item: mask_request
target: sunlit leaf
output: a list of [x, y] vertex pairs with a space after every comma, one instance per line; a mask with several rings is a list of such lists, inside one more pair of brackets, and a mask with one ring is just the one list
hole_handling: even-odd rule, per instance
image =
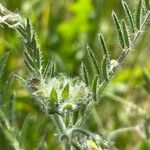
[[55, 101], [57, 101], [57, 93], [54, 87], [53, 87], [50, 94], [50, 100]]
[[61, 97], [63, 99], [67, 99], [69, 95], [69, 83], [67, 83], [62, 92]]

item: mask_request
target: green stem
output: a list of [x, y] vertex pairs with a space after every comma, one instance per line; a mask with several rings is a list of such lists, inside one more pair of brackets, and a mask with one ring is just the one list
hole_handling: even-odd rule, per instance
[[12, 144], [15, 150], [22, 150], [24, 149], [20, 148], [20, 145], [18, 141], [16, 140], [14, 140]]
[[106, 96], [112, 100], [116, 101], [122, 104], [128, 106], [126, 107], [131, 107], [132, 109], [137, 110], [137, 114], [144, 115], [145, 116], [147, 114], [145, 110], [133, 103], [124, 99], [124, 98], [118, 96], [114, 94], [108, 93], [106, 93]]
[[61, 117], [56, 114], [55, 114], [51, 116], [56, 126], [60, 133], [64, 133], [66, 129], [65, 125], [61, 118]]
[[66, 138], [64, 141], [64, 150], [72, 150], [72, 147], [70, 143]]
[[[67, 131], [65, 124], [62, 119], [61, 116], [60, 116], [56, 114], [55, 114], [51, 116], [57, 128], [61, 134], [62, 135], [66, 135], [66, 129]], [[63, 139], [64, 143], [64, 150], [71, 150], [72, 148], [72, 147], [69, 141], [69, 138], [65, 138]]]
[[122, 134], [122, 133], [135, 131], [136, 133], [136, 128], [134, 126], [130, 126], [130, 127], [123, 128], [115, 130], [110, 133], [108, 138], [110, 141], [113, 140], [118, 136]]

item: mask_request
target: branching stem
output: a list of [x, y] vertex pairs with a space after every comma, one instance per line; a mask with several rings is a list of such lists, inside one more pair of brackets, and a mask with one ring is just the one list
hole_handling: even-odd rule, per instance
[[[92, 101], [90, 105], [89, 103], [86, 113], [85, 111], [85, 116], [81, 119], [80, 119], [76, 125], [76, 127], [81, 127], [85, 122], [91, 113], [91, 112], [93, 109], [97, 104], [98, 102], [99, 104], [99, 99], [98, 101], [94, 102], [96, 101]], [[131, 47], [133, 47], [133, 45], [134, 45], [142, 30], [144, 29], [145, 25], [147, 22], [150, 16], [150, 12], [149, 10], [144, 20], [142, 26], [141, 24], [141, 28], [139, 32], [138, 30], [137, 32], [133, 38], [131, 42]], [[126, 49], [122, 50], [122, 52], [119, 57], [117, 61], [118, 61], [119, 65], [122, 64], [125, 59], [131, 50], [131, 48]], [[105, 89], [108, 84], [108, 83], [109, 82], [103, 81], [100, 88], [99, 89], [98, 93], [100, 94], [98, 95], [101, 95]], [[117, 70], [115, 70], [112, 75], [111, 78], [115, 75], [116, 71]]]

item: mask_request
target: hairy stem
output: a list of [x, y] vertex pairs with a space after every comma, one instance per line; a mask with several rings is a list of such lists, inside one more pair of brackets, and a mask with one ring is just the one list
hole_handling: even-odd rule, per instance
[[72, 147], [70, 143], [66, 138], [64, 141], [64, 150], [72, 150]]
[[56, 126], [60, 133], [64, 133], [66, 129], [65, 125], [60, 116], [56, 114], [55, 114], [51, 116]]
[[[55, 114], [51, 116], [58, 130], [61, 134], [62, 135], [66, 135], [66, 129], [67, 131], [65, 124], [59, 115]], [[64, 150], [71, 150], [72, 148], [70, 141], [69, 143], [69, 138], [64, 138], [63, 140], [64, 146]]]

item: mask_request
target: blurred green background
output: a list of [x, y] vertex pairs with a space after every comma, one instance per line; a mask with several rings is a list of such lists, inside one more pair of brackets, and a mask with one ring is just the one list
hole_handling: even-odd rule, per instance
[[[45, 60], [52, 59], [56, 60], [57, 72], [64, 72], [73, 77], [78, 75], [80, 63], [83, 61], [87, 64], [89, 71], [90, 68], [86, 53], [87, 42], [95, 52], [100, 64], [102, 56], [102, 54], [98, 37], [99, 32], [103, 34], [107, 42], [112, 58], [115, 59], [121, 52], [111, 16], [112, 9], [115, 10], [120, 18], [124, 16], [122, 12], [121, 0], [31, 0], [0, 0], [2, 4], [12, 11], [22, 14], [25, 17], [29, 17], [38, 36], [38, 40], [41, 47], [42, 52], [45, 56]], [[150, 37], [150, 29], [148, 25], [145, 33], [144, 31], [142, 38], [139, 39], [134, 51], [130, 53], [130, 55], [125, 61], [121, 69], [106, 90], [107, 92], [102, 101], [92, 114], [89, 120], [95, 120], [93, 121], [88, 121], [87, 127], [92, 131], [106, 134], [115, 129], [137, 124], [143, 119], [139, 116], [135, 115], [128, 105], [116, 101], [129, 101], [134, 103], [148, 111], [150, 110], [150, 91], [143, 85], [147, 84], [144, 80], [142, 73], [144, 68], [150, 76], [150, 45], [149, 41]], [[32, 99], [24, 89], [19, 81], [15, 79], [13, 88], [17, 96], [15, 108], [18, 126], [21, 128], [24, 118], [29, 114], [28, 125], [26, 127], [25, 144], [26, 150], [32, 150], [34, 146], [43, 135], [45, 138], [45, 148], [43, 149], [54, 150], [61, 149], [61, 145], [57, 143], [57, 139], [54, 135], [56, 131], [52, 121], [41, 112]], [[0, 56], [9, 51], [11, 52], [5, 73], [4, 79], [8, 78], [8, 74], [12, 72], [21, 76], [24, 77], [26, 73], [23, 60], [23, 46], [16, 32], [11, 29], [5, 29], [0, 26]], [[150, 150], [150, 144], [135, 133], [129, 133], [119, 136], [116, 142], [116, 144], [119, 150]], [[0, 130], [0, 149], [12, 149]], [[126, 1], [134, 12], [137, 1], [135, 0], [130, 1], [126, 0]]]

